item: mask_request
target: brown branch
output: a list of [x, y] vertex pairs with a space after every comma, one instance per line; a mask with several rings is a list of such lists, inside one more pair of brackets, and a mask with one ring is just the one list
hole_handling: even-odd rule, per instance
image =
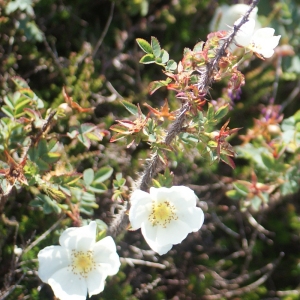
[[126, 264], [127, 264], [132, 267], [134, 267], [136, 265], [144, 265], [144, 266], [156, 268], [161, 269], [166, 269], [166, 266], [163, 264], [147, 261], [139, 259], [129, 258], [120, 257], [120, 259], [121, 263]]
[[234, 238], [238, 239], [240, 238], [240, 234], [237, 233], [225, 225], [220, 219], [217, 215], [217, 214], [213, 212], [211, 215], [213, 220], [216, 224], [218, 226], [229, 235], [233, 237]]
[[268, 271], [265, 274], [257, 280], [250, 284], [246, 286], [232, 290], [230, 290], [226, 289], [221, 291], [220, 290], [218, 294], [208, 295], [204, 296], [203, 299], [210, 300], [215, 300], [225, 298], [227, 299], [232, 297], [241, 295], [245, 293], [248, 293], [256, 289], [268, 279], [274, 270], [277, 266], [284, 255], [284, 253], [280, 253], [279, 257], [272, 263], [267, 264], [264, 268]]

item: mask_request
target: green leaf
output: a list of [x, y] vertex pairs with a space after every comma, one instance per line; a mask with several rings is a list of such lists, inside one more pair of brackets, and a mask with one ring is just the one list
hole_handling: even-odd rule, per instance
[[282, 125], [281, 123], [281, 127], [283, 131], [287, 131], [294, 130], [295, 128], [295, 120], [293, 116], [292, 116], [288, 118], [283, 120]]
[[6, 97], [5, 95], [3, 99], [5, 103], [9, 108], [13, 110], [14, 109], [13, 98], [12, 100], [8, 94]]
[[185, 47], [183, 51], [183, 56], [185, 56], [193, 51], [189, 48]]
[[262, 201], [258, 196], [254, 196], [251, 200], [251, 204], [252, 208], [256, 211], [258, 211], [261, 205]]
[[154, 179], [152, 179], [152, 186], [156, 188], [161, 188], [161, 186], [159, 182], [160, 181], [158, 181]]
[[[61, 154], [58, 152], [53, 152], [55, 151], [55, 147], [53, 145], [53, 140], [51, 143], [51, 141], [47, 144], [46, 140], [40, 140], [37, 146], [30, 148], [28, 152], [28, 156], [31, 161], [37, 164], [37, 165], [41, 171], [45, 171], [49, 169], [51, 164], [54, 163], [60, 158]], [[55, 141], [56, 148], [58, 145], [57, 146]]]
[[299, 122], [300, 122], [300, 110], [299, 110], [294, 114], [294, 118], [296, 123]]
[[22, 102], [18, 103], [15, 107], [15, 114], [16, 116], [20, 115], [24, 115], [25, 114], [24, 109], [27, 105], [28, 104], [32, 102], [32, 99], [24, 99]]
[[141, 38], [137, 38], [136, 41], [141, 49], [145, 52], [149, 54], [150, 54], [154, 53], [152, 52], [152, 48], [150, 44], [145, 40]]
[[155, 59], [155, 63], [160, 65], [164, 65], [162, 62], [162, 58], [160, 57], [156, 57]]
[[138, 107], [135, 105], [127, 101], [123, 100], [122, 99], [121, 103], [131, 114], [137, 116], [138, 114]]
[[98, 170], [95, 174], [94, 181], [95, 183], [99, 183], [103, 182], [109, 178], [110, 178], [113, 172], [113, 168], [109, 167], [102, 167], [102, 168]]
[[217, 120], [221, 120], [224, 116], [226, 116], [229, 110], [229, 105], [227, 104], [223, 106], [218, 109], [215, 114], [215, 117]]
[[16, 1], [11, 1], [7, 6], [5, 10], [7, 14], [10, 14], [14, 12], [18, 9], [22, 10], [20, 11], [25, 11], [28, 15], [33, 16], [34, 16], [34, 12], [32, 6], [32, 0], [14, 0]]
[[107, 189], [107, 187], [102, 183], [93, 183], [87, 188], [89, 192], [90, 191], [96, 193], [104, 193]]
[[18, 76], [15, 76], [11, 78], [14, 83], [15, 83], [18, 88], [28, 88], [29, 90], [29, 86], [26, 81], [22, 78]]
[[159, 42], [157, 38], [152, 36], [151, 39], [151, 45], [153, 52], [151, 53], [153, 53], [155, 57], [159, 57], [161, 52], [161, 48]]
[[202, 51], [205, 43], [202, 41], [200, 42], [199, 42], [194, 46], [193, 50], [194, 52], [198, 52]]
[[149, 85], [148, 90], [149, 88], [149, 93], [152, 95], [155, 91], [162, 87], [167, 86], [168, 86], [168, 85], [171, 81], [171, 80], [169, 77], [167, 80], [155, 81], [151, 82]]
[[226, 196], [231, 199], [233, 200], [237, 200], [241, 199], [241, 194], [236, 190], [230, 190], [226, 192]]
[[91, 184], [94, 180], [94, 170], [91, 168], [87, 169], [83, 172], [83, 179], [86, 185], [87, 186], [91, 185]]
[[161, 52], [160, 56], [163, 64], [167, 63], [169, 59], [169, 54], [166, 50], [162, 49]]
[[45, 214], [49, 214], [53, 212], [57, 213], [57, 214], [61, 212], [61, 208], [60, 208], [55, 200], [53, 200], [48, 196], [43, 194], [39, 194], [33, 202], [31, 202], [31, 205], [36, 206], [42, 206]]
[[275, 161], [273, 156], [269, 154], [263, 153], [262, 152], [261, 157], [263, 162], [265, 166], [269, 169], [273, 169], [274, 167]]
[[214, 109], [214, 108], [212, 104], [210, 103], [208, 103], [208, 107], [207, 116], [208, 121], [213, 121], [214, 119], [214, 114], [215, 116]]
[[87, 148], [89, 148], [91, 144], [90, 138], [89, 137], [89, 133], [91, 133], [93, 131], [97, 130], [97, 126], [95, 124], [91, 123], [83, 123], [85, 124], [81, 124], [79, 128], [79, 134], [77, 137], [78, 140]]
[[83, 134], [81, 134], [77, 136], [77, 138], [87, 149], [90, 148], [91, 142], [89, 138], [85, 135]]
[[145, 55], [141, 58], [139, 62], [144, 64], [148, 64], [155, 63], [156, 60], [154, 55], [152, 54], [147, 54]]
[[177, 64], [174, 60], [170, 60], [167, 62], [166, 69], [168, 71], [175, 71], [177, 68]]
[[233, 185], [234, 187], [241, 196], [247, 196], [249, 192], [247, 187], [244, 185], [240, 183], [233, 183]]
[[14, 118], [14, 113], [11, 108], [10, 108], [6, 106], [5, 106], [0, 109], [4, 112], [2, 113], [5, 113], [7, 117]]

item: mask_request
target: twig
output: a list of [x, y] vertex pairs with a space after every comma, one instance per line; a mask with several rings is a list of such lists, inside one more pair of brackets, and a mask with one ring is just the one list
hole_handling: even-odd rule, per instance
[[216, 214], [216, 213], [213, 212], [211, 215], [213, 219], [219, 227], [229, 235], [237, 239], [241, 238], [240, 237], [240, 234], [237, 233], [225, 225], [219, 218]]
[[26, 274], [25, 272], [23, 275], [22, 273], [22, 275], [14, 285], [10, 286], [8, 290], [5, 292], [0, 294], [0, 300], [3, 300], [10, 295], [19, 284], [24, 278]]
[[273, 90], [272, 97], [272, 101], [275, 101], [277, 95], [279, 82], [281, 72], [282, 72], [281, 66], [282, 62], [282, 56], [278, 56], [277, 58], [276, 65], [275, 80], [273, 84]]
[[286, 99], [281, 105], [281, 107], [280, 112], [284, 112], [283, 111], [297, 96], [300, 92], [300, 80], [298, 80], [296, 86], [290, 94]]
[[153, 288], [157, 286], [157, 285], [161, 280], [161, 278], [158, 278], [156, 279], [152, 282], [146, 285], [143, 285], [141, 289], [137, 289], [137, 290], [134, 296], [138, 298], [141, 298], [142, 295], [149, 292], [149, 290], [153, 290]]
[[65, 75], [63, 71], [63, 69], [57, 57], [54, 53], [49, 44], [44, 33], [42, 33], [43, 37], [43, 41], [46, 48], [46, 49], [52, 58], [59, 71], [59, 73], [61, 76], [65, 84], [66, 84], [67, 80]]
[[279, 257], [272, 263], [267, 264], [265, 267], [267, 271], [264, 275], [254, 282], [246, 286], [230, 291], [228, 290], [220, 291], [220, 293], [212, 295], [207, 295], [203, 297], [203, 299], [210, 300], [215, 300], [224, 298], [228, 299], [234, 296], [238, 296], [248, 292], [250, 292], [256, 289], [268, 279], [274, 270], [277, 266], [284, 255], [284, 253], [280, 253]]
[[29, 147], [28, 146], [28, 150], [38, 142], [43, 134], [48, 130], [51, 124], [52, 119], [53, 119], [57, 112], [56, 110], [53, 110], [49, 115], [47, 119], [43, 125], [43, 126], [39, 132], [33, 137], [31, 137], [31, 143]]
[[269, 231], [266, 229], [256, 221], [254, 217], [247, 211], [246, 213], [245, 211], [245, 216], [246, 216], [249, 223], [258, 231], [267, 235], [274, 235], [274, 233]]
[[62, 215], [51, 227], [40, 236], [25, 249], [24, 250], [22, 254], [24, 254], [26, 253], [39, 243], [41, 241], [46, 238], [47, 235], [56, 228], [63, 219], [66, 216]]
[[221, 267], [226, 261], [241, 257], [245, 256], [245, 252], [244, 250], [240, 250], [235, 252], [234, 252], [227, 256], [228, 257], [223, 258], [216, 262], [215, 267]]
[[156, 263], [148, 261], [138, 259], [130, 258], [126, 258], [120, 257], [121, 264], [122, 263], [127, 264], [133, 267], [135, 265], [142, 265], [150, 267], [152, 267], [160, 269], [164, 269], [167, 267], [164, 264]]
[[276, 295], [281, 297], [285, 296], [296, 295], [296, 296], [300, 295], [300, 290], [289, 290], [285, 291], [278, 291], [277, 290]]
[[115, 4], [113, 1], [111, 4], [110, 11], [107, 22], [106, 23], [105, 27], [99, 39], [96, 44], [94, 49], [92, 53], [92, 57], [94, 58], [106, 35], [108, 30], [113, 17], [113, 13]]

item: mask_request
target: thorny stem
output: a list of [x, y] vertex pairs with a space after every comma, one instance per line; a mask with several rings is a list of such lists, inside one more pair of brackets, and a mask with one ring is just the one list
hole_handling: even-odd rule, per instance
[[[215, 57], [205, 66], [205, 70], [201, 70], [201, 75], [199, 79], [199, 88], [204, 95], [207, 95], [208, 91], [214, 80], [213, 77], [213, 73], [217, 70], [219, 61], [222, 57], [226, 55], [226, 50], [233, 41], [235, 36], [242, 25], [247, 21], [249, 16], [252, 11], [258, 4], [259, 0], [254, 0], [246, 14], [243, 17], [239, 24], [233, 26], [233, 29], [225, 39], [224, 37], [224, 42], [217, 52]], [[148, 163], [142, 176], [136, 188], [140, 189], [145, 191], [151, 183], [152, 178], [156, 172], [159, 165], [159, 158], [157, 154], [155, 154]], [[165, 144], [169, 146], [173, 140], [181, 131], [182, 127], [185, 117], [185, 113], [188, 111], [189, 107], [188, 103], [183, 105], [177, 118], [173, 123], [165, 139]]]
[[[223, 43], [221, 47], [217, 50], [216, 55], [204, 68], [200, 70], [199, 84], [198, 85], [199, 89], [204, 96], [208, 94], [210, 87], [214, 81], [213, 74], [218, 68], [218, 64], [221, 58], [226, 55], [226, 50], [233, 41], [235, 36], [242, 25], [247, 21], [249, 16], [252, 11], [258, 4], [259, 0], [253, 0], [248, 11], [246, 13], [241, 20], [239, 24], [233, 26], [232, 31], [223, 39]], [[156, 173], [160, 164], [160, 160], [158, 155], [156, 152], [150, 159], [147, 164], [143, 173], [138, 180], [135, 188], [141, 190], [146, 191], [150, 185], [152, 179]], [[189, 103], [185, 103], [181, 108], [177, 117], [173, 123], [168, 131], [164, 141], [165, 145], [169, 146], [177, 135], [181, 132], [185, 117], [186, 112], [188, 112], [189, 108]], [[120, 222], [120, 218], [117, 216], [110, 226], [108, 230], [109, 233], [114, 236], [120, 229], [116, 230], [118, 227], [117, 223], [122, 224], [125, 222]]]
[[[153, 177], [154, 176], [159, 165], [159, 157], [157, 153], [153, 155], [153, 156], [148, 163], [137, 187], [138, 188], [145, 191], [148, 187]], [[185, 114], [188, 110], [189, 106], [187, 102], [185, 105], [183, 105], [179, 113], [177, 118], [172, 124], [166, 136], [164, 141], [165, 145], [169, 146], [173, 140], [181, 130], [185, 118]]]

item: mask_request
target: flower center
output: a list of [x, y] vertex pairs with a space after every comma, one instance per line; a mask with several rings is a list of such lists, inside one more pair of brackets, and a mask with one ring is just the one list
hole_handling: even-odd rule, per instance
[[260, 44], [256, 44], [253, 42], [252, 41], [248, 47], [248, 49], [254, 52], [256, 52], [262, 50], [262, 46]]
[[71, 266], [72, 272], [76, 275], [80, 275], [85, 278], [87, 277], [90, 272], [94, 269], [96, 265], [93, 258], [93, 252], [89, 250], [85, 252], [83, 251], [78, 251], [72, 250], [71, 257]]
[[153, 202], [152, 204], [152, 208], [151, 212], [149, 216], [149, 220], [152, 224], [153, 226], [160, 225], [164, 227], [172, 221], [178, 219], [177, 215], [176, 214], [176, 210], [174, 205], [168, 201], [164, 201], [159, 203]]

